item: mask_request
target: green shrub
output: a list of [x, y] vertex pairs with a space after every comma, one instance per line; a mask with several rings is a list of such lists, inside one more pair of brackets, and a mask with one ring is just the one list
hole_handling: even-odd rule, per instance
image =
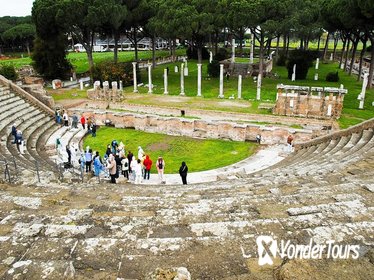
[[17, 79], [18, 75], [13, 64], [6, 64], [8, 65], [4, 65], [0, 66], [0, 74], [9, 80], [15, 81]]
[[280, 52], [277, 60], [276, 63], [277, 66], [286, 66], [287, 57], [285, 53], [284, 52]]
[[311, 51], [305, 50], [295, 50], [290, 52], [286, 65], [288, 72], [288, 78], [290, 79], [292, 78], [293, 68], [295, 63], [296, 65], [296, 80], [302, 80], [306, 79], [309, 68], [313, 66], [313, 60], [315, 59], [316, 53]]
[[329, 72], [326, 76], [326, 81], [331, 82], [337, 82], [339, 81], [339, 77], [338, 72]]
[[[102, 82], [108, 81], [111, 86], [111, 82], [116, 81], [118, 82], [121, 81], [123, 82], [123, 86], [129, 86], [133, 84], [133, 80], [132, 65], [131, 63], [123, 63], [125, 62], [117, 63], [106, 61], [95, 66], [93, 70], [93, 77], [94, 81], [98, 80]], [[137, 76], [137, 81], [140, 82], [140, 74], [138, 71]]]
[[208, 70], [208, 75], [211, 77], [218, 77], [220, 73], [220, 64], [218, 60], [214, 60], [210, 63], [209, 63], [207, 68]]
[[[188, 59], [192, 59], [197, 60], [198, 58], [198, 53], [197, 48], [193, 48], [189, 47], [186, 51], [186, 52]], [[209, 59], [210, 55], [207, 49], [208, 48], [203, 47], [202, 50], [202, 59], [204, 60]]]
[[214, 55], [213, 60], [221, 61], [226, 59], [229, 58], [229, 54], [228, 50], [224, 48], [220, 48], [216, 54]]

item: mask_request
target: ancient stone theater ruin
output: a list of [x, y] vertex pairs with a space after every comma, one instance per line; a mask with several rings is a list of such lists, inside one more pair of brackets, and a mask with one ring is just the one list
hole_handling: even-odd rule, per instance
[[[266, 128], [260, 125], [238, 124], [233, 115], [225, 120], [206, 114], [210, 121], [180, 119], [176, 116], [166, 117], [155, 116], [145, 108], [138, 112], [119, 113], [106, 111], [105, 106], [91, 102], [68, 111], [95, 117], [99, 126], [109, 120], [117, 127], [131, 127], [147, 131], [158, 131], [163, 124], [162, 130], [175, 135], [186, 135], [205, 138], [222, 138], [242, 141], [253, 140], [259, 132], [268, 144], [286, 143], [287, 136], [291, 133], [297, 139], [294, 151], [265, 166], [249, 171], [238, 166], [210, 179], [185, 186], [174, 183], [163, 185], [143, 185], [137, 187], [127, 184], [112, 185], [104, 181], [99, 184], [96, 178], [80, 177], [80, 173], [63, 172], [53, 159], [53, 147], [56, 135], [60, 135], [63, 142], [78, 147], [85, 133], [81, 130], [68, 130], [55, 124], [53, 111], [36, 97], [1, 77], [0, 84], [0, 166], [1, 172], [0, 197], [0, 279], [278, 279], [323, 279], [328, 271], [331, 279], [351, 279], [373, 279], [374, 205], [374, 118], [348, 129], [327, 133], [323, 130], [315, 131], [291, 130], [280, 127]], [[323, 119], [310, 119], [310, 127], [317, 122], [327, 127], [332, 124], [325, 116], [338, 114], [345, 91], [326, 89], [305, 89], [305, 94], [297, 89], [280, 86], [276, 113], [287, 116], [314, 115]], [[277, 241], [278, 245], [289, 241], [288, 259], [272, 255], [273, 243], [263, 250], [259, 237]], [[319, 250], [316, 258], [292, 258], [292, 249], [295, 244], [315, 246]], [[19, 153], [8, 130], [14, 123], [20, 128], [26, 141], [24, 153]], [[95, 98], [120, 98], [118, 92], [96, 89]], [[274, 264], [259, 266], [259, 257]], [[270, 121], [273, 116], [263, 116]]]

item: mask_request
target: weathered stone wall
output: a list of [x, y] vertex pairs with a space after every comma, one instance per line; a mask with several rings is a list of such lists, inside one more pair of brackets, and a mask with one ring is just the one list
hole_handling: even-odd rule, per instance
[[48, 95], [48, 93], [44, 90], [43, 85], [39, 84], [34, 84], [32, 85], [25, 85], [21, 86], [22, 88], [23, 89], [41, 102], [47, 106], [52, 109], [55, 107], [55, 103], [53, 98], [52, 97]]
[[132, 128], [143, 131], [155, 133], [160, 133], [179, 136], [187, 136], [196, 138], [219, 139], [223, 139], [237, 141], [255, 141], [256, 135], [259, 134], [262, 136], [262, 144], [273, 144], [286, 143], [286, 139], [289, 134], [293, 132], [295, 140], [299, 142], [304, 142], [321, 135], [320, 131], [315, 131], [296, 129], [290, 129], [286, 127], [268, 127], [260, 125], [250, 124], [239, 124], [232, 122], [212, 122], [201, 120], [188, 119], [172, 117], [164, 117], [149, 115], [145, 115], [129, 113], [120, 113], [105, 111], [96, 111], [84, 109], [70, 109], [69, 114], [75, 113], [88, 117], [93, 116], [98, 125], [104, 125], [106, 120], [110, 120], [115, 127], [126, 128]]
[[341, 116], [342, 109], [343, 107], [344, 95], [348, 90], [333, 88], [316, 88], [292, 86], [278, 85], [277, 102], [273, 112], [275, 114], [289, 116], [295, 116], [311, 118], [330, 119], [332, 118], [337, 119]]

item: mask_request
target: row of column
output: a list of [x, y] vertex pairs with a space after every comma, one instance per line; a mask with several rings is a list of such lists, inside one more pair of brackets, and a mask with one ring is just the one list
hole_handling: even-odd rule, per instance
[[[202, 96], [202, 64], [197, 64], [197, 96], [200, 97]], [[220, 74], [219, 89], [219, 93], [218, 98], [224, 98], [224, 92], [223, 88], [224, 82], [224, 65], [220, 63]], [[182, 62], [180, 72], [180, 95], [185, 96], [184, 75], [184, 64]], [[149, 94], [153, 93], [152, 74], [152, 64], [148, 64], [148, 92]], [[133, 62], [133, 73], [134, 87], [133, 92], [138, 94], [137, 81], [136, 62]], [[167, 95], [168, 93], [168, 70], [164, 68], [164, 94]], [[238, 99], [241, 99], [242, 91], [242, 75], [238, 75]], [[256, 99], [259, 100], [261, 91], [261, 80], [260, 74], [257, 83], [257, 92]]]

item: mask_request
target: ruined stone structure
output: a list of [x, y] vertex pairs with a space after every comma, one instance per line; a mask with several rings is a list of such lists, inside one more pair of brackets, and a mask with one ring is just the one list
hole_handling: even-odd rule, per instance
[[[224, 68], [225, 72], [229, 71], [231, 76], [236, 77], [240, 75], [244, 77], [250, 77], [252, 76], [257, 77], [259, 73], [259, 63], [244, 63], [232, 62], [232, 59], [228, 59], [221, 62], [224, 66]], [[274, 60], [270, 59], [268, 60], [264, 60], [264, 76], [265, 76], [272, 71], [273, 65], [273, 61]]]
[[340, 116], [343, 108], [344, 95], [348, 92], [346, 89], [325, 87], [326, 88], [319, 87], [293, 86], [281, 84], [277, 86], [277, 102], [273, 112], [274, 114], [290, 116], [297, 116], [311, 118], [329, 119], [333, 118], [337, 120]]
[[[54, 163], [49, 161], [43, 149], [48, 139], [63, 128], [55, 124], [52, 111], [33, 97], [0, 78], [0, 161], [16, 157], [18, 169], [12, 163], [7, 166], [11, 170], [13, 186], [4, 182], [4, 176], [0, 176], [0, 279], [183, 279], [210, 279], [214, 280], [253, 279], [289, 280], [294, 279], [373, 279], [374, 185], [372, 179], [374, 175], [374, 119], [340, 132], [305, 143], [279, 164], [253, 174], [236, 173], [215, 182], [185, 185], [153, 185], [136, 187], [125, 183], [115, 185], [86, 176], [83, 183], [70, 175], [58, 180]], [[325, 246], [332, 241], [339, 254], [348, 245], [360, 245], [358, 258], [327, 258], [325, 249], [321, 259], [296, 259], [274, 257], [274, 265], [259, 266], [256, 238], [264, 235], [302, 245], [314, 244]], [[27, 138], [27, 155], [20, 155], [14, 145], [8, 129], [15, 121]], [[36, 160], [40, 162], [41, 183], [36, 178], [36, 171], [31, 169]], [[65, 141], [73, 140], [79, 132], [66, 129]], [[4, 173], [5, 164], [0, 164], [0, 172]], [[159, 278], [159, 274], [170, 277]]]
[[94, 86], [94, 88], [87, 91], [87, 95], [89, 99], [96, 100], [111, 101], [118, 102], [122, 101], [124, 97], [121, 82], [120, 83], [120, 89], [118, 89], [118, 83], [114, 81], [114, 82], [111, 83], [111, 89], [109, 86], [109, 82], [107, 81], [103, 82], [103, 86], [101, 89], [100, 81], [95, 81]]
[[73, 109], [69, 111], [70, 116], [74, 111], [79, 115], [83, 114], [87, 117], [94, 117], [98, 125], [104, 125], [108, 119], [115, 127], [124, 128], [134, 128], [138, 130], [154, 133], [160, 133], [178, 136], [185, 136], [198, 138], [215, 139], [223, 139], [237, 141], [255, 141], [256, 135], [261, 134], [263, 144], [274, 144], [285, 143], [289, 133], [294, 133], [295, 137], [301, 142], [306, 141], [321, 135], [322, 131], [314, 131], [298, 129], [290, 129], [286, 127], [269, 127], [253, 124], [238, 124], [234, 122], [214, 122], [197, 119], [187, 119], [172, 117], [165, 117], [150, 115], [146, 115], [130, 113], [121, 113], [115, 112], [84, 109]]

